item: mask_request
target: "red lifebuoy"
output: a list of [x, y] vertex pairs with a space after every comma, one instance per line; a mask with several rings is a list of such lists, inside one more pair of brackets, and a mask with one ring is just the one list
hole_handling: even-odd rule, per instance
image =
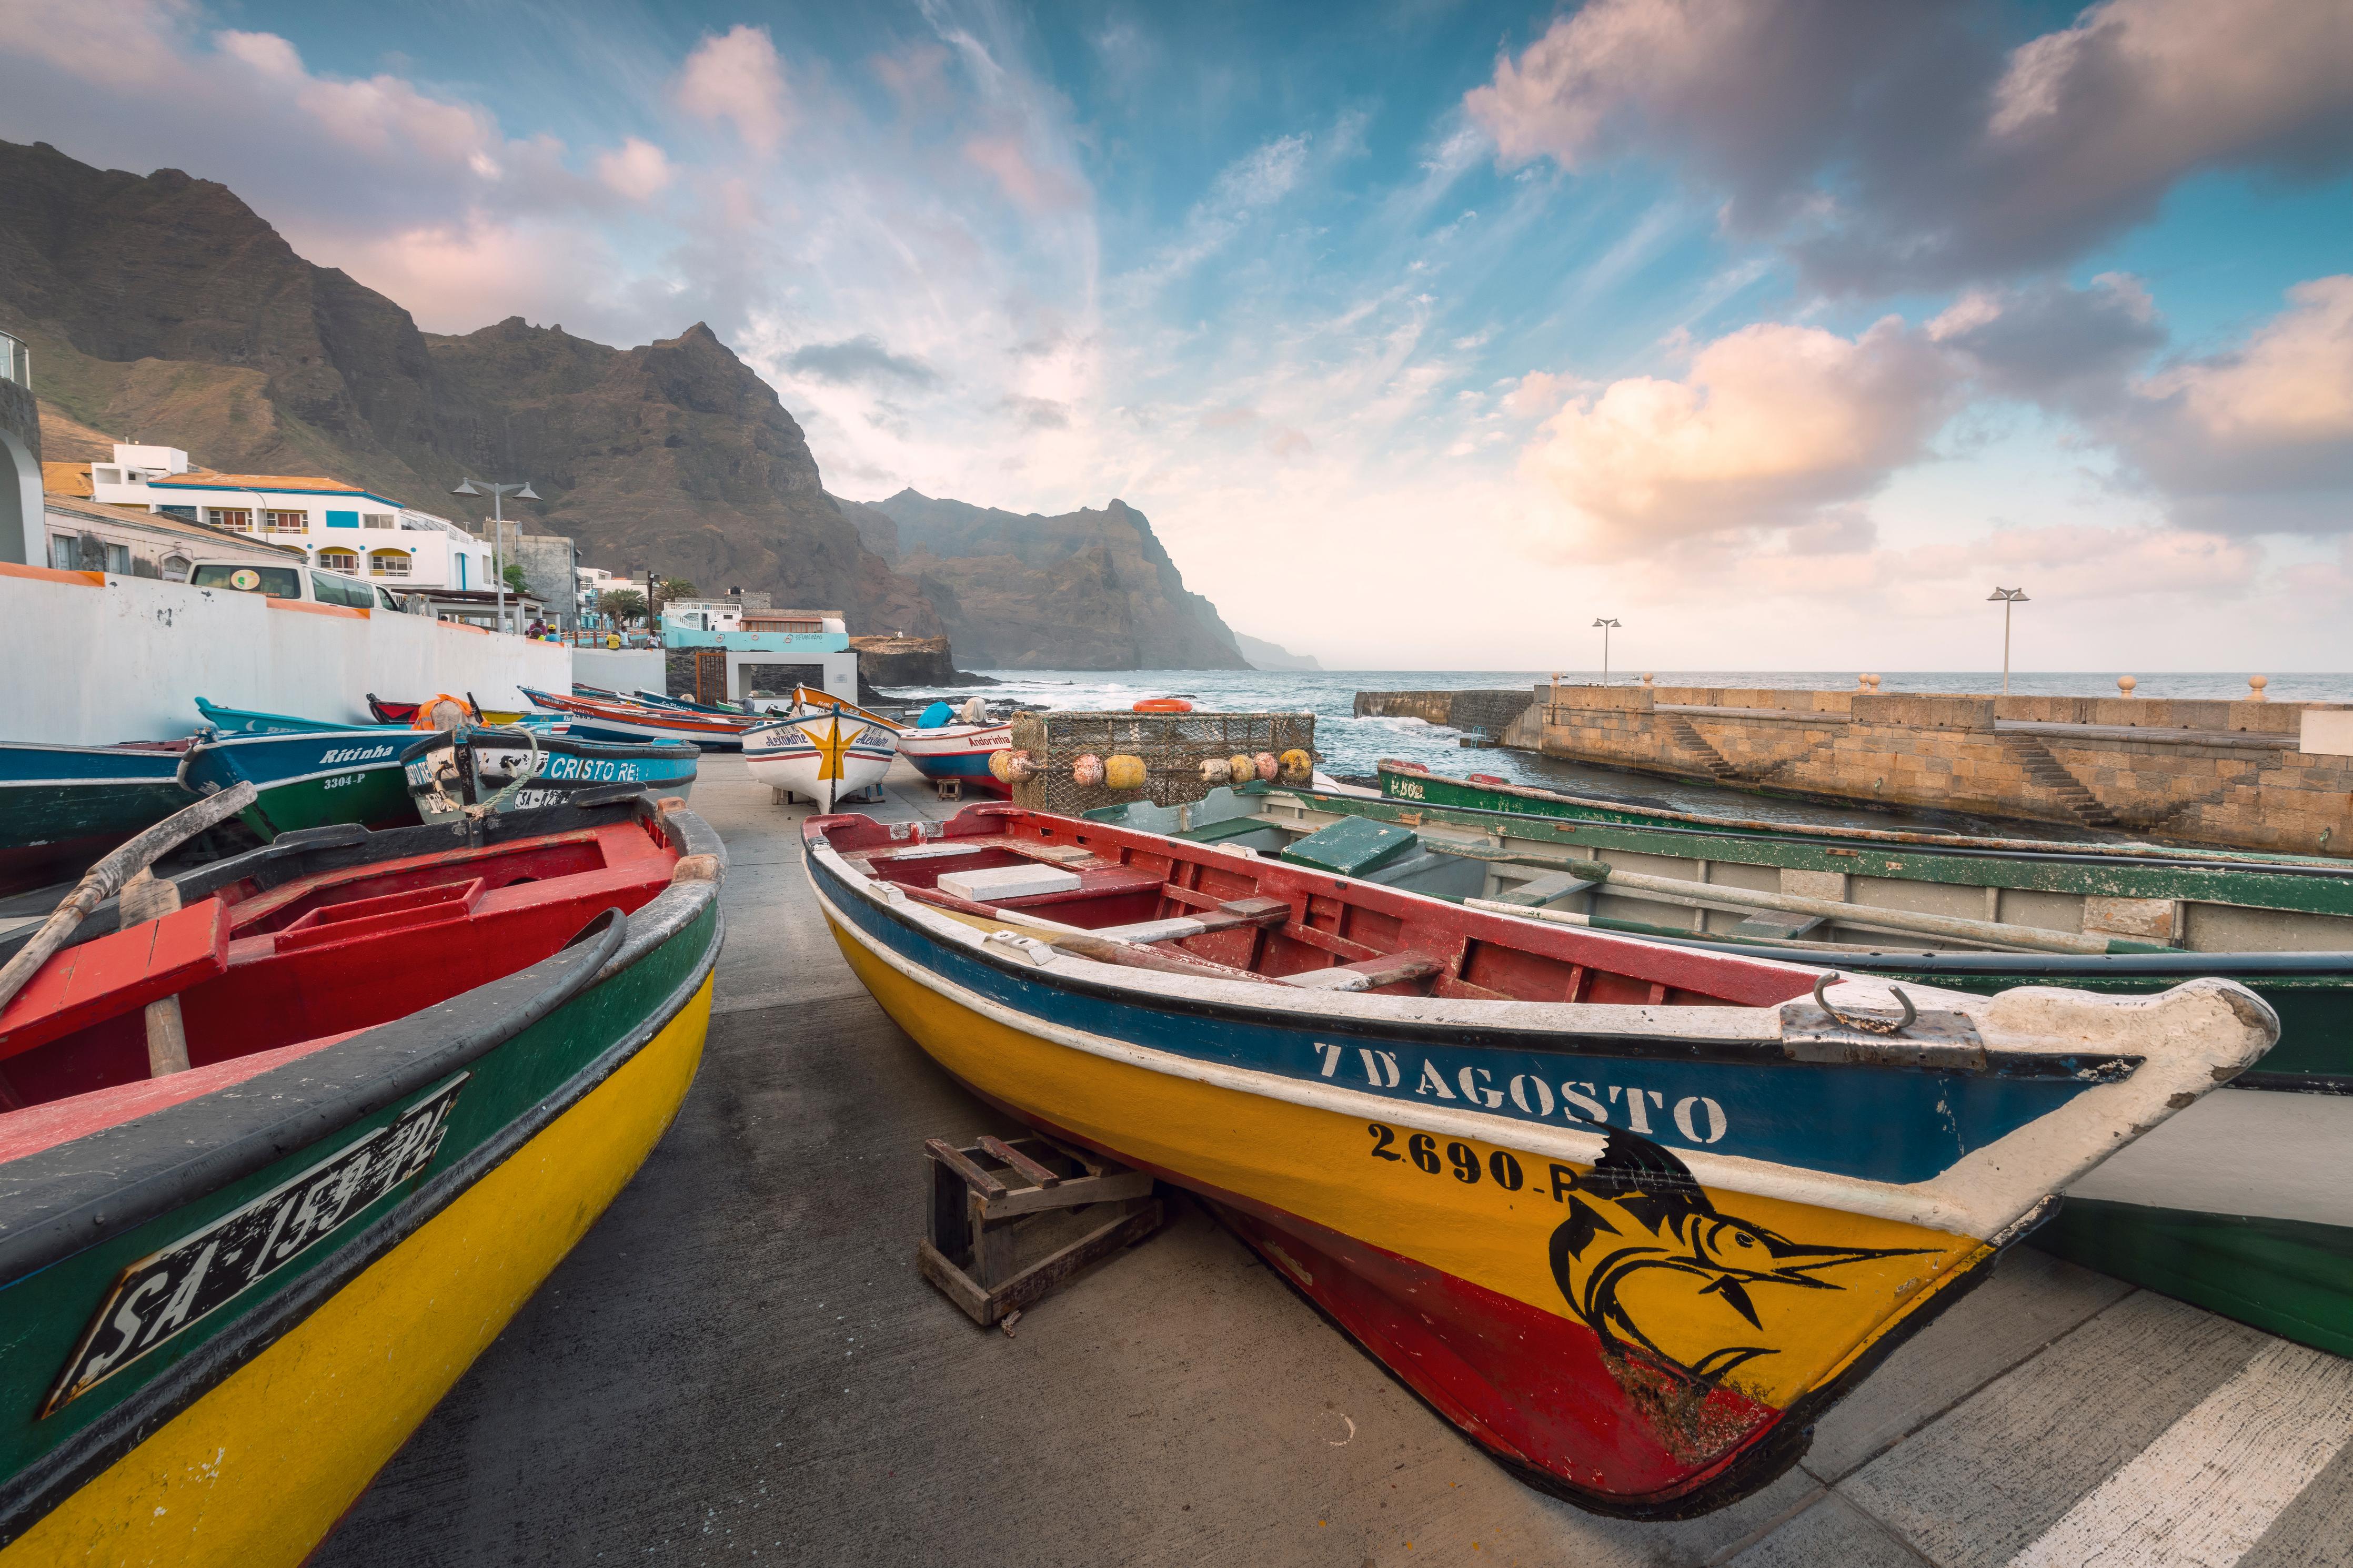
[[1193, 703], [1181, 699], [1165, 698], [1139, 700], [1133, 705], [1133, 710], [1141, 713], [1183, 713], [1193, 711]]

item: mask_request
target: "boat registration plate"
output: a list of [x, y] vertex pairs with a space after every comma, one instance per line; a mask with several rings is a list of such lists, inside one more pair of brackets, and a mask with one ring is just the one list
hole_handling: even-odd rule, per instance
[[252, 1286], [282, 1268], [382, 1197], [423, 1171], [439, 1148], [450, 1110], [469, 1074], [463, 1073], [393, 1120], [279, 1186], [126, 1268], [95, 1312], [42, 1409], [45, 1417], [174, 1338]]

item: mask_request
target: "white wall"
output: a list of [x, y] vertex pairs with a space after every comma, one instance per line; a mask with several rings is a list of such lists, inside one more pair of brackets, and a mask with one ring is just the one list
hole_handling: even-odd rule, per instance
[[[581, 683], [624, 694], [646, 690], [667, 695], [666, 653], [654, 649], [601, 649], [580, 647], [571, 649], [571, 677]], [[542, 689], [569, 690], [568, 685], [562, 688]]]
[[485, 708], [525, 708], [519, 686], [568, 691], [572, 670], [566, 647], [390, 612], [290, 607], [253, 595], [109, 574], [99, 586], [87, 574], [0, 568], [0, 740], [87, 744], [186, 736], [201, 722], [192, 700], [333, 721], [369, 722], [364, 695], [414, 702], [441, 692], [471, 693]]

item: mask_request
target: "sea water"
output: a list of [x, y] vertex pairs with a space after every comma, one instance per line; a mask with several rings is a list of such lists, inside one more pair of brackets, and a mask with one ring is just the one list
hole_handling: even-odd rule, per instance
[[[1666, 807], [1791, 822], [1867, 822], [1885, 826], [1887, 817], [1964, 831], [2016, 833], [2019, 827], [1946, 814], [1883, 813], [1787, 801], [1566, 762], [1511, 749], [1460, 747], [1461, 731], [1412, 718], [1356, 718], [1352, 708], [1357, 691], [1500, 689], [1533, 690], [1551, 671], [982, 671], [1001, 684], [983, 688], [892, 689], [895, 697], [960, 702], [973, 694], [1059, 710], [1124, 710], [1147, 698], [1183, 696], [1205, 710], [1314, 712], [1321, 769], [1336, 776], [1369, 776], [1382, 757], [1410, 761], [1451, 776], [1478, 773], [1548, 789]], [[1855, 672], [1659, 671], [1655, 685], [1854, 690]], [[2139, 699], [2245, 700], [2250, 689], [2243, 674], [2154, 674], [2137, 678]], [[2000, 690], [2000, 676], [1980, 672], [1888, 672], [1882, 675], [1880, 693], [1983, 694]], [[2118, 696], [2113, 674], [2012, 672], [2010, 690], [2018, 695]], [[2353, 674], [2271, 675], [2266, 696], [2280, 701], [2353, 701]], [[1599, 673], [1570, 671], [1560, 676], [1565, 684], [1595, 682]], [[1613, 671], [1612, 684], [1632, 684], [1635, 676]], [[2073, 837], [2061, 830], [2038, 827], [2038, 836]]]

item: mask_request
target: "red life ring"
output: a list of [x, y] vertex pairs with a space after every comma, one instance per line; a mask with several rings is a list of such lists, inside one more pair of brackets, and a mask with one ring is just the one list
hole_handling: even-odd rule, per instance
[[1193, 704], [1182, 699], [1165, 698], [1140, 700], [1133, 705], [1133, 710], [1141, 713], [1183, 713], [1193, 711]]

